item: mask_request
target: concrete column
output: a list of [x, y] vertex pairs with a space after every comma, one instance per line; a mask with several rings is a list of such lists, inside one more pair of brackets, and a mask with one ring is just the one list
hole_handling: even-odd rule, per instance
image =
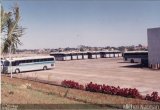
[[78, 53], [77, 55], [77, 61], [78, 59]]
[[84, 59], [84, 54], [82, 52], [82, 59]]
[[116, 56], [115, 52], [113, 55], [114, 59]]
[[73, 55], [71, 55], [71, 60], [73, 60]]
[[160, 69], [160, 65], [158, 63], [157, 65], [157, 69]]

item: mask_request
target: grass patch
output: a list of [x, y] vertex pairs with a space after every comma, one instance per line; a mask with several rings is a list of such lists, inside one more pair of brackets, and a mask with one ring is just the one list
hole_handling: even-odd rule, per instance
[[[82, 108], [86, 106], [88, 106], [88, 108], [94, 107], [95, 105], [99, 107], [110, 108], [117, 108], [123, 105], [124, 104], [157, 104], [157, 103], [149, 101], [137, 99], [123, 97], [119, 96], [115, 96], [106, 94], [99, 93], [95, 93], [81, 90], [66, 88], [58, 86], [50, 85], [37, 82], [20, 79], [15, 78], [11, 79], [9, 77], [3, 76], [2, 77], [2, 104], [65, 104], [65, 106], [67, 106], [66, 104], [70, 104], [73, 106], [77, 104], [78, 104], [78, 107]], [[9, 94], [9, 91], [13, 91], [13, 94]], [[21, 85], [27, 85], [29, 84], [29, 87], [23, 86]]]

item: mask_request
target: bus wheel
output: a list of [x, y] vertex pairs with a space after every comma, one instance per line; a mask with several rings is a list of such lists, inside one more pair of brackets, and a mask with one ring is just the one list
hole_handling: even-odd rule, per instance
[[17, 69], [16, 68], [15, 73], [20, 73], [20, 71], [21, 70]]
[[47, 70], [47, 66], [45, 66], [44, 65], [43, 70]]
[[134, 63], [134, 61], [135, 60], [131, 59], [131, 63]]

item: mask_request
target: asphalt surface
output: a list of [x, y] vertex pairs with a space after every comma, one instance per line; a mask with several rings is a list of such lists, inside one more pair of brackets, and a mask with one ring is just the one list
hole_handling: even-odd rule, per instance
[[146, 94], [149, 93], [149, 94], [154, 91], [156, 91], [160, 93], [160, 70], [152, 70], [147, 68], [143, 68], [136, 64], [133, 64], [124, 62], [122, 58], [102, 58], [98, 59], [92, 59], [82, 60], [62, 61], [58, 61], [56, 62], [56, 66], [54, 69], [42, 71], [38, 71], [26, 72], [12, 75], [15, 77], [33, 79], [33, 80], [42, 81], [46, 82], [59, 84], [64, 80], [73, 80], [78, 82], [84, 84], [91, 82], [91, 81], [100, 84], [106, 84], [115, 86], [126, 87], [136, 88], [139, 89], [142, 94]]

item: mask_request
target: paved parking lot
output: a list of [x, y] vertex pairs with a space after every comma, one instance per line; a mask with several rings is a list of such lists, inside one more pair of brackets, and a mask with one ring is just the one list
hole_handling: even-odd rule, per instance
[[90, 82], [90, 81], [101, 84], [106, 84], [115, 86], [126, 87], [136, 88], [139, 89], [142, 94], [150, 93], [153, 91], [158, 91], [160, 94], [160, 70], [151, 70], [147, 68], [143, 68], [139, 67], [134, 64], [128, 63], [123, 62], [122, 58], [102, 58], [98, 59], [92, 59], [82, 60], [62, 61], [56, 62], [56, 66], [55, 69], [44, 71], [37, 71], [14, 74], [14, 77], [29, 78], [31, 78], [35, 80], [39, 80], [52, 83], [57, 83], [59, 84], [62, 80], [66, 79], [67, 80], [73, 80], [79, 82], [83, 84]]

